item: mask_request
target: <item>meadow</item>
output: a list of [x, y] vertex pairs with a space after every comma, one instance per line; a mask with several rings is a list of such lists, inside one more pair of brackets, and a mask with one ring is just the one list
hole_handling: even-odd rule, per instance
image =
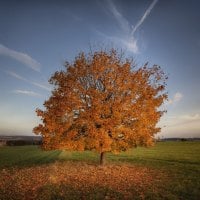
[[193, 199], [195, 200], [200, 199], [200, 142], [196, 141], [177, 142], [175, 142], [159, 142], [153, 147], [148, 148], [140, 147], [116, 155], [109, 153], [106, 154], [106, 162], [105, 166], [99, 166], [99, 154], [90, 151], [80, 152], [62, 151], [58, 150], [52, 151], [43, 151], [37, 146], [0, 147], [0, 200], [9, 199], [153, 199]]

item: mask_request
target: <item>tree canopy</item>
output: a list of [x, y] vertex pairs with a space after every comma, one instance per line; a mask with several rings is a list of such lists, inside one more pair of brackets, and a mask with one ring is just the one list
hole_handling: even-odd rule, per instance
[[146, 64], [138, 69], [130, 59], [124, 59], [115, 49], [108, 51], [98, 51], [88, 54], [81, 53], [76, 57], [72, 63], [65, 62], [65, 69], [54, 73], [49, 81], [54, 87], [50, 98], [44, 102], [45, 110], [36, 109], [37, 114], [43, 122], [33, 129], [34, 133], [43, 135], [43, 141], [42, 148], [47, 149], [86, 150], [95, 150], [100, 153], [109, 152], [120, 152], [139, 145], [143, 145], [148, 146], [153, 144], [155, 134], [159, 132], [160, 128], [156, 126], [165, 110], [161, 110], [161, 106], [167, 98], [167, 94], [165, 90], [167, 77], [158, 65], [150, 67]]

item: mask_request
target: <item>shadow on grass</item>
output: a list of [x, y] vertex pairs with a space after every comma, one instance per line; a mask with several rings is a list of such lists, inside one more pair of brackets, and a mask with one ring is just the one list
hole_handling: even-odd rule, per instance
[[15, 159], [14, 160], [10, 160], [10, 162], [1, 163], [0, 169], [1, 168], [5, 168], [18, 167], [22, 168], [25, 167], [29, 167], [33, 166], [46, 164], [53, 163], [58, 160], [58, 157], [60, 153], [60, 151], [52, 151], [54, 152], [50, 152], [39, 155], [34, 155], [26, 157], [26, 155], [23, 159], [23, 156]]
[[5, 168], [19, 167], [21, 168], [35, 166], [48, 164], [56, 162], [72, 161], [73, 162], [86, 162], [90, 164], [94, 164], [94, 165], [98, 164], [98, 154], [93, 152], [87, 151], [83, 152], [71, 151], [65, 151], [57, 150], [45, 151], [40, 148], [41, 147], [33, 146], [16, 146], [14, 147], [6, 147], [1, 149], [0, 154], [0, 169]]

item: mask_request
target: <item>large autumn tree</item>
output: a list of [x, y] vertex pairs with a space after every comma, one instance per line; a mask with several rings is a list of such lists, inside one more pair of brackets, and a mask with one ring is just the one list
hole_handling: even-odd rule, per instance
[[42, 148], [47, 149], [86, 150], [95, 150], [100, 153], [100, 162], [102, 165], [105, 152], [120, 152], [141, 145], [149, 146], [153, 144], [155, 134], [159, 132], [160, 128], [156, 126], [160, 118], [165, 111], [159, 109], [167, 97], [165, 90], [166, 83], [165, 82], [167, 78], [159, 66], [148, 67], [147, 64], [140, 68], [136, 68], [131, 60], [122, 58], [121, 54], [119, 54], [113, 49], [109, 51], [98, 51], [87, 55], [80, 53], [72, 63], [65, 62], [65, 69], [61, 71], [56, 71], [48, 81], [55, 86], [50, 97], [44, 104], [45, 110], [36, 109], [37, 114], [42, 120], [43, 123], [34, 128], [34, 133], [42, 135], [43, 139]]

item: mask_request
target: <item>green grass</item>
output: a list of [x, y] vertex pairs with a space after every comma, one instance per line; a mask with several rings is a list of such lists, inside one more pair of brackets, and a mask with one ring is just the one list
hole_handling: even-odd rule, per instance
[[178, 166], [187, 164], [188, 165], [199, 165], [200, 163], [200, 154], [197, 152], [200, 152], [200, 142], [159, 142], [153, 147], [149, 148], [145, 148], [139, 147], [135, 149], [129, 150], [128, 152], [124, 152], [119, 155], [115, 156], [116, 155], [109, 154], [108, 158], [114, 161], [118, 160], [119, 161], [125, 161], [138, 164], [142, 164], [154, 166]]
[[[177, 168], [182, 167], [190, 168], [190, 167], [198, 169], [200, 164], [200, 142], [159, 142], [153, 147], [148, 148], [140, 147], [115, 155], [107, 152], [106, 158], [107, 162], [126, 162], [134, 164], [144, 165], [154, 167], [173, 167]], [[81, 152], [59, 151], [61, 150], [47, 151], [43, 151], [37, 146], [17, 146], [13, 147], [0, 147], [0, 168], [6, 167], [21, 166], [28, 166], [40, 164], [44, 164], [54, 162], [59, 160], [62, 161], [82, 161], [95, 163], [99, 163], [99, 154], [89, 151]]]
[[109, 153], [108, 158], [114, 162], [118, 161], [123, 162], [128, 162], [137, 165], [141, 165], [153, 168], [165, 170], [173, 181], [163, 186], [166, 193], [166, 199], [200, 199], [200, 142], [159, 142], [154, 147], [150, 148], [144, 148], [138, 147], [140, 148], [130, 150], [129, 152], [123, 153], [117, 156]]
[[[154, 147], [148, 148], [144, 148], [140, 147], [131, 150], [127, 152], [120, 153], [119, 155], [114, 155], [108, 152], [106, 156], [107, 163], [126, 163], [164, 170], [168, 175], [171, 181], [163, 185], [163, 191], [165, 191], [165, 195], [166, 199], [200, 199], [200, 142], [158, 142]], [[18, 147], [0, 147], [0, 169], [6, 168], [19, 167], [24, 167], [43, 164], [50, 163], [57, 161], [72, 161], [76, 162], [78, 161], [96, 164], [98, 164], [99, 160], [99, 155], [93, 152], [86, 151], [84, 152], [55, 151], [43, 151], [36, 146], [22, 146]], [[150, 195], [150, 199], [154, 199]], [[160, 197], [155, 197], [158, 199]]]

